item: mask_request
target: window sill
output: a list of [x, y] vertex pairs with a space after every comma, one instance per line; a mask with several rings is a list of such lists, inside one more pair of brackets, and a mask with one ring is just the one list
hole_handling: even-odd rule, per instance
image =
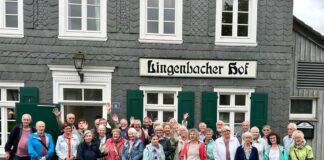
[[183, 42], [183, 40], [179, 39], [154, 39], [144, 38], [140, 38], [139, 41], [141, 43], [156, 43], [171, 44], [182, 44]]
[[6, 33], [5, 33], [1, 31], [0, 33], [0, 37], [13, 38], [23, 38], [24, 36], [25, 35], [20, 33], [14, 34], [8, 33], [10, 34]]
[[253, 47], [257, 46], [257, 43], [255, 42], [243, 42], [245, 41], [235, 42], [224, 41], [220, 42], [215, 42], [215, 45], [224, 46], [249, 46]]
[[[106, 37], [98, 37], [92, 36], [94, 37], [90, 36], [78, 36], [64, 35], [60, 35], [59, 34], [58, 39], [65, 40], [79, 40], [94, 41], [107, 41], [108, 38]], [[81, 32], [80, 34], [82, 34]]]

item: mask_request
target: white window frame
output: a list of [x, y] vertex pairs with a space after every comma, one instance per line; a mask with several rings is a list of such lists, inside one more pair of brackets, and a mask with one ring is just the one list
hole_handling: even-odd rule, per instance
[[[143, 103], [143, 118], [147, 116], [147, 110], [153, 111], [157, 111], [158, 113], [158, 120], [159, 122], [163, 122], [163, 111], [174, 111], [174, 118], [177, 119], [178, 117], [178, 94], [182, 89], [183, 88], [179, 87], [161, 86], [140, 86], [140, 88], [138, 88], [144, 92]], [[174, 105], [169, 105], [171, 106], [165, 105], [163, 105], [163, 100], [161, 94], [163, 94], [164, 93], [174, 93]], [[158, 93], [159, 98], [158, 99], [159, 102], [158, 103], [155, 108], [154, 104], [147, 104], [147, 93]], [[161, 105], [165, 106], [167, 107], [160, 107]]]
[[[314, 120], [316, 119], [317, 97], [291, 97], [289, 105], [289, 119], [292, 120]], [[291, 111], [291, 100], [312, 100], [312, 114], [292, 114]]]
[[[183, 4], [182, 0], [175, 0], [175, 33], [173, 34], [169, 34], [157, 33], [159, 34], [151, 33], [147, 33], [147, 0], [140, 0], [140, 33], [139, 42], [144, 43], [158, 43], [177, 44], [181, 44], [183, 43], [182, 36], [182, 21], [183, 17], [182, 16]], [[159, 27], [162, 32], [163, 30], [163, 9], [164, 7], [163, 2], [165, 1], [159, 1]]]
[[[58, 37], [59, 39], [68, 40], [80, 40], [101, 41], [106, 41], [107, 39], [107, 0], [100, 0], [100, 30], [98, 31], [77, 30], [68, 30], [68, 0], [59, 0], [59, 33]], [[85, 28], [86, 24], [86, 19], [85, 10], [87, 6], [86, 2], [88, 1], [86, 0], [81, 0], [82, 4], [82, 8], [81, 12], [82, 16], [81, 28]]]
[[[1, 98], [0, 102], [1, 116], [2, 120], [1, 121], [1, 131], [2, 135], [1, 136], [2, 144], [0, 144], [0, 157], [5, 154], [4, 148], [5, 144], [7, 141], [8, 137], [7, 133], [8, 128], [7, 123], [7, 109], [12, 108], [16, 109], [15, 108], [15, 104], [20, 101], [7, 101], [7, 94], [6, 90], [9, 89], [18, 89], [18, 91], [20, 87], [24, 87], [24, 83], [20, 82], [0, 82]], [[19, 99], [19, 94], [18, 97]], [[6, 132], [3, 132], [4, 131]]]
[[[214, 88], [214, 92], [216, 92], [218, 96], [217, 101], [217, 120], [221, 120], [218, 118], [220, 117], [219, 114], [221, 112], [228, 112], [230, 113], [229, 122], [229, 127], [230, 127], [232, 131], [231, 134], [234, 135], [234, 125], [235, 127], [234, 113], [238, 112], [239, 113], [245, 113], [245, 120], [246, 120], [250, 121], [251, 107], [251, 94], [255, 92], [255, 89], [253, 88]], [[243, 94], [247, 95], [245, 101], [245, 106], [239, 107], [235, 106], [234, 101], [235, 103], [235, 95], [241, 95]], [[230, 101], [230, 106], [224, 106], [220, 105], [220, 95], [222, 94], [229, 95], [231, 96]], [[234, 95], [234, 99], [233, 97]]]
[[[223, 36], [221, 35], [222, 27], [222, 13], [223, 7], [222, 0], [216, 0], [216, 16], [215, 25], [216, 29], [215, 30], [215, 45], [234, 46], [257, 46], [256, 36], [257, 34], [257, 4], [258, 0], [249, 0], [249, 5], [248, 30], [248, 36], [246, 37], [239, 37], [235, 35], [233, 36]], [[232, 34], [236, 33], [237, 27], [237, 20], [238, 10], [237, 12], [238, 4], [238, 0], [233, 0], [233, 27]]]
[[5, 14], [5, 1], [7, 0], [0, 0], [0, 11], [4, 11], [2, 12], [0, 12], [0, 37], [18, 38], [20, 38], [24, 37], [24, 30], [23, 15], [24, 17], [23, 10], [23, 0], [18, 0], [18, 26], [17, 28], [9, 27], [5, 27], [5, 23], [6, 19]]

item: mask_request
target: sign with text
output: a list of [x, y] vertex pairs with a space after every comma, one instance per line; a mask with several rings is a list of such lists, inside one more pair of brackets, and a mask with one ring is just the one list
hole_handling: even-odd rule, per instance
[[232, 61], [212, 60], [190, 60], [168, 59], [160, 59], [140, 58], [139, 69], [140, 67], [140, 76], [151, 76], [174, 77], [204, 77], [227, 78], [256, 78], [257, 68], [257, 61], [235, 61], [237, 60]]

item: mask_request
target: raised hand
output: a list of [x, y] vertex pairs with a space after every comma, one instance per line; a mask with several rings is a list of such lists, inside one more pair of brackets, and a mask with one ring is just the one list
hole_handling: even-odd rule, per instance
[[58, 117], [62, 114], [61, 113], [58, 109], [59, 108], [54, 108], [52, 111], [53, 114], [57, 117]]
[[183, 115], [183, 120], [185, 120], [189, 117], [189, 113], [188, 112]]
[[130, 124], [132, 125], [133, 124], [135, 119], [134, 118], [132, 115], [130, 118]]
[[106, 104], [107, 113], [110, 114], [112, 110], [111, 104], [112, 103], [108, 102]]
[[118, 123], [119, 121], [118, 115], [117, 114], [113, 114], [112, 119], [115, 123]]

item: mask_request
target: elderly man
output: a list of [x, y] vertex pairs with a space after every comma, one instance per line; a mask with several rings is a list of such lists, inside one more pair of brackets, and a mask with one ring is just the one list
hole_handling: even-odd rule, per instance
[[119, 125], [120, 125], [119, 129], [121, 130], [121, 135], [123, 138], [127, 138], [127, 134], [128, 130], [129, 129], [127, 120], [123, 118], [122, 120], [121, 118]]
[[[68, 113], [66, 116], [66, 122], [70, 125], [71, 125], [72, 130], [72, 134], [77, 134], [77, 128], [75, 124], [75, 115], [72, 113]], [[64, 124], [63, 120], [62, 122], [61, 119], [61, 112], [56, 108], [54, 108], [52, 112], [54, 112], [52, 113], [56, 116], [56, 120], [58, 124], [59, 128], [62, 128]]]
[[216, 123], [216, 130], [213, 136], [213, 139], [216, 140], [216, 139], [221, 137], [221, 130], [224, 125], [224, 122], [222, 120], [218, 120]]
[[204, 141], [206, 132], [207, 126], [204, 122], [200, 122], [202, 123], [199, 123], [199, 139], [202, 143]]
[[288, 154], [289, 152], [290, 154], [290, 149], [291, 145], [295, 142], [294, 141], [292, 137], [293, 132], [296, 130], [297, 130], [297, 125], [294, 123], [289, 123], [287, 127], [287, 132], [288, 136], [287, 134], [283, 139], [283, 143], [285, 148]]
[[22, 159], [22, 160], [26, 159], [30, 159], [29, 155], [28, 154], [28, 147], [27, 142], [28, 138], [31, 133], [36, 132], [36, 129], [30, 126], [31, 121], [32, 119], [30, 114], [24, 114], [21, 119], [22, 123], [22, 124], [14, 126], [11, 131], [7, 142], [5, 146], [5, 159]]
[[47, 133], [45, 133], [45, 124], [43, 121], [40, 121], [36, 122], [36, 128], [37, 132], [32, 134], [28, 137], [28, 153], [31, 159], [32, 160], [44, 160], [51, 159], [53, 155], [54, 151], [54, 145], [53, 140], [51, 135]]
[[237, 138], [240, 144], [242, 144], [242, 137], [243, 133], [247, 132], [248, 130], [249, 132], [249, 122], [245, 120], [246, 121], [243, 121], [241, 125], [242, 125], [242, 127], [241, 131], [237, 132], [235, 135]]

